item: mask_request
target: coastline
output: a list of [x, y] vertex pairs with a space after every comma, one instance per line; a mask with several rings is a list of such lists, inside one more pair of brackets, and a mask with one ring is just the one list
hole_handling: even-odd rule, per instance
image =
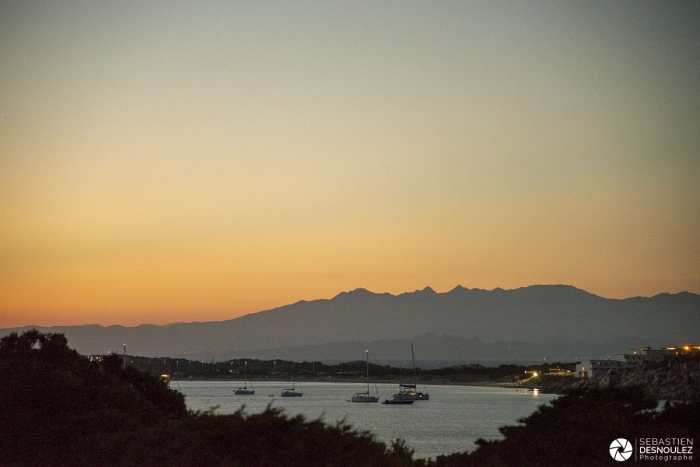
[[[464, 386], [514, 388], [529, 389], [533, 387], [521, 384], [509, 382], [479, 381], [466, 382], [456, 381], [441, 380], [439, 381], [418, 381], [417, 386]], [[328, 383], [353, 385], [358, 384], [366, 384], [366, 380], [362, 379], [322, 378], [317, 378], [313, 379], [297, 379], [296, 383]], [[192, 378], [188, 379], [172, 379], [171, 382], [182, 381], [215, 381], [237, 383], [243, 383], [244, 379], [193, 378]], [[259, 382], [282, 383], [291, 383], [292, 379], [257, 378], [259, 379], [249, 378], [246, 381], [255, 383]], [[400, 384], [401, 380], [383, 379], [371, 380], [369, 384]]]

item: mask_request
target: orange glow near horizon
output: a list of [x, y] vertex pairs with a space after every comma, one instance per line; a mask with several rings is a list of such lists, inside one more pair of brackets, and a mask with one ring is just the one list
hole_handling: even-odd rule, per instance
[[512, 289], [537, 284], [568, 284], [610, 299], [700, 290], [700, 106], [696, 64], [699, 51], [698, 6], [655, 4], [526, 5], [512, 4], [317, 4], [300, 11], [300, 5], [202, 4], [70, 4], [48, 2], [40, 5], [0, 4], [0, 221], [0, 328], [30, 325], [137, 324], [224, 320], [304, 300], [326, 299], [356, 288], [399, 294], [429, 287], [443, 293], [455, 287]]

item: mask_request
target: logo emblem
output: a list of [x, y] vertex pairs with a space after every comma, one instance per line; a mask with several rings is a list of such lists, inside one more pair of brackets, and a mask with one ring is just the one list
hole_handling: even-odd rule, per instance
[[633, 448], [631, 443], [627, 440], [623, 438], [618, 438], [612, 442], [609, 449], [611, 457], [617, 461], [624, 461], [628, 460], [631, 456], [633, 452]]

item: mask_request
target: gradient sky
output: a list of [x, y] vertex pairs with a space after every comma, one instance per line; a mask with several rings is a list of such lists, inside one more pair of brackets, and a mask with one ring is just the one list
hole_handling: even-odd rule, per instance
[[0, 327], [29, 325], [124, 324], [222, 320], [302, 300], [325, 298], [359, 287], [396, 294], [429, 286], [441, 293], [458, 285], [486, 289], [564, 283], [613, 299], [685, 290], [700, 294], [700, 2], [362, 2], [85, 2], [1, 1], [0, 6]]

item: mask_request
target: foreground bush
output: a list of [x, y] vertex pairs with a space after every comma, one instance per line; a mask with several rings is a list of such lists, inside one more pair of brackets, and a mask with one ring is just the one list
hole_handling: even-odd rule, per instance
[[12, 334], [0, 340], [0, 465], [7, 466], [275, 466], [409, 466], [417, 464], [412, 460], [412, 451], [402, 443], [394, 443], [390, 449], [367, 432], [359, 432], [344, 424], [329, 426], [319, 421], [308, 421], [300, 416], [290, 418], [272, 407], [260, 414], [248, 415], [240, 411], [231, 415], [216, 415], [212, 413], [194, 413], [187, 410], [182, 394], [170, 389], [158, 378], [129, 367], [124, 369], [119, 356], [113, 356], [100, 363], [90, 361], [67, 347], [65, 336], [29, 331], [20, 336]]
[[643, 387], [614, 387], [570, 390], [549, 405], [542, 406], [530, 416], [520, 420], [521, 425], [504, 427], [499, 429], [506, 439], [489, 441], [481, 439], [477, 441], [478, 448], [470, 453], [461, 453], [438, 457], [436, 462], [430, 463], [434, 467], [475, 466], [523, 467], [530, 466], [608, 466], [621, 464], [610, 456], [609, 449], [612, 442], [619, 437], [631, 441], [642, 438], [692, 438], [696, 444], [693, 448], [693, 460], [688, 462], [646, 460], [635, 462], [631, 458], [628, 463], [647, 467], [677, 465], [699, 465], [700, 455], [696, 452], [700, 447], [700, 401], [696, 400], [689, 403], [668, 403], [662, 411], [656, 411], [657, 401], [649, 397]]
[[[31, 331], [20, 336], [12, 334], [0, 340], [0, 466], [418, 466], [426, 463], [412, 458], [413, 451], [400, 441], [388, 448], [367, 432], [359, 432], [344, 424], [329, 426], [319, 421], [307, 421], [301, 416], [287, 417], [277, 409], [270, 408], [261, 414], [249, 415], [242, 412], [226, 415], [188, 412], [182, 394], [169, 389], [160, 379], [131, 367], [123, 368], [121, 359], [115, 355], [99, 363], [90, 361], [68, 348], [65, 336]], [[572, 390], [520, 421], [520, 425], [500, 428], [505, 440], [478, 440], [476, 451], [442, 456], [429, 464], [435, 467], [470, 466], [596, 466], [621, 465], [609, 456], [609, 444], [616, 438], [694, 438], [696, 450], [700, 449], [700, 401], [667, 405], [662, 411], [654, 410], [657, 404], [639, 387], [609, 387]], [[699, 457], [695, 452], [692, 463], [642, 461], [641, 466], [697, 465]]]

